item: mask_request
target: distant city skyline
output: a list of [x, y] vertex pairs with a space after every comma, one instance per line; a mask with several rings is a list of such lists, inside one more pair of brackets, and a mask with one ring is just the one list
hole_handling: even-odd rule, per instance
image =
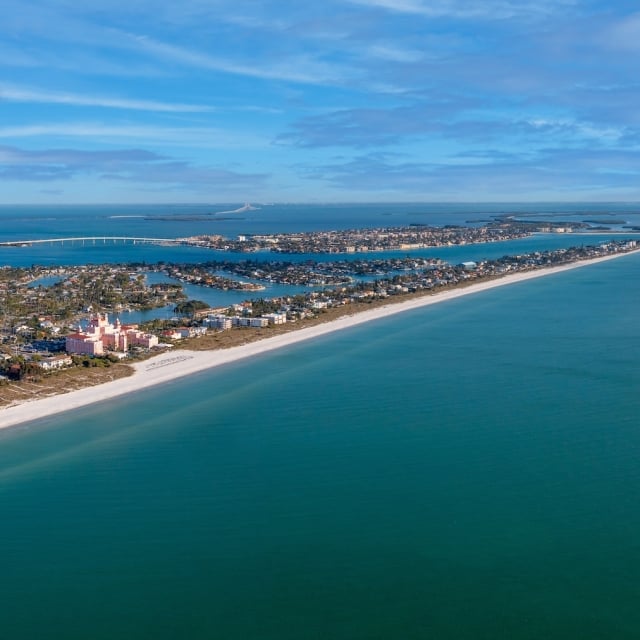
[[601, 0], [539, 0], [530, 4], [507, 0], [334, 0], [308, 5], [285, 0], [185, 0], [181, 3], [111, 0], [87, 6], [68, 0], [5, 1], [0, 46], [0, 204], [263, 202], [640, 201], [640, 123], [636, 57], [640, 52], [640, 13], [635, 2], [620, 0], [613, 6]]

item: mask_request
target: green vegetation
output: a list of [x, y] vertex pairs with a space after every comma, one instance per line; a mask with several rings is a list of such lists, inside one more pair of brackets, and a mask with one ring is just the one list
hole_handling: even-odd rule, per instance
[[[128, 265], [86, 265], [82, 266], [49, 268], [35, 266], [28, 269], [16, 268], [0, 268], [0, 337], [5, 341], [21, 342], [20, 336], [30, 339], [48, 338], [59, 333], [63, 335], [86, 311], [115, 313], [123, 309], [150, 309], [181, 301], [186, 298], [180, 284], [159, 284], [148, 286], [144, 275]], [[33, 286], [34, 281], [53, 276], [60, 280], [50, 286]]]
[[179, 314], [191, 317], [198, 311], [201, 311], [209, 308], [208, 304], [202, 301], [198, 300], [189, 300], [182, 302], [175, 306], [174, 311]]
[[72, 356], [73, 361], [76, 366], [82, 366], [86, 368], [105, 368], [109, 367], [113, 364], [118, 362], [118, 359], [108, 355], [103, 357], [93, 356]]

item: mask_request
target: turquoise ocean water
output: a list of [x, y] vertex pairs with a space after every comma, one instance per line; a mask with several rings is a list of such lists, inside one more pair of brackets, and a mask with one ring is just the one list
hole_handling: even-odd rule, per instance
[[0, 638], [128, 638], [313, 639], [563, 639], [637, 638], [640, 634], [640, 335], [639, 254], [409, 312], [104, 404], [0, 433]]

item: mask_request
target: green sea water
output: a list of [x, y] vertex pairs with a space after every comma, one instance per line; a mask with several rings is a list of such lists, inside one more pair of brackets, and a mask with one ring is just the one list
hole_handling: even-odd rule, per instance
[[0, 433], [0, 639], [212, 638], [219, 639], [583, 639], [640, 638], [640, 254], [405, 313], [114, 401]]

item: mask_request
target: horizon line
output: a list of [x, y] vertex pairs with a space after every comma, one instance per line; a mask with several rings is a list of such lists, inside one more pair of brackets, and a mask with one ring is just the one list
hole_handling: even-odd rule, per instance
[[315, 200], [275, 201], [266, 202], [259, 200], [248, 201], [244, 199], [239, 200], [202, 201], [192, 202], [169, 201], [165, 202], [52, 202], [47, 203], [33, 202], [22, 202], [0, 203], [0, 207], [29, 206], [40, 206], [44, 207], [53, 206], [203, 206], [226, 205], [241, 203], [257, 204], [267, 207], [272, 206], [295, 205], [408, 205], [412, 204], [423, 205], [504, 205], [513, 204], [517, 205], [578, 204], [590, 204], [594, 205], [615, 204], [640, 205], [640, 199], [636, 200], [389, 200], [379, 201], [357, 200], [333, 200], [319, 201]]

